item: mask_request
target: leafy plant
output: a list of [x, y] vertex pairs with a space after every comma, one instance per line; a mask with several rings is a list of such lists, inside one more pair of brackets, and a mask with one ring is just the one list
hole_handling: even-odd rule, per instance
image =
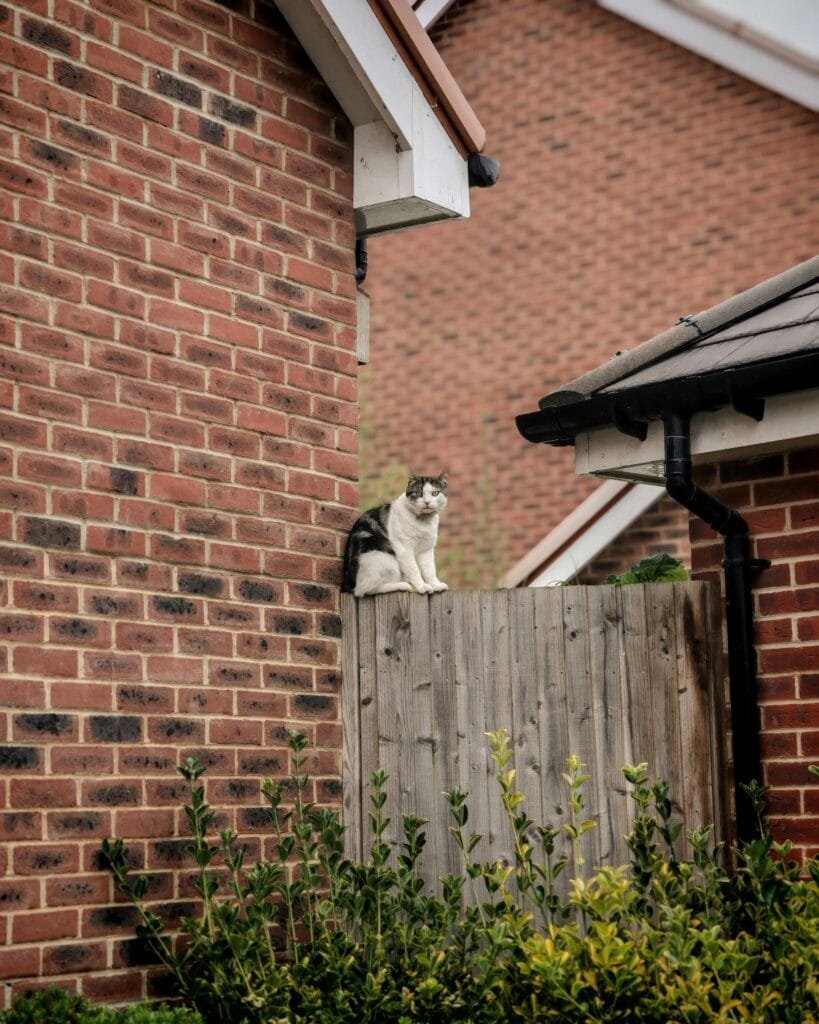
[[659, 553], [640, 560], [624, 573], [617, 575], [609, 575], [606, 580], [607, 584], [624, 585], [646, 583], [683, 581], [688, 579], [688, 573], [682, 562], [666, 553]]
[[[229, 829], [215, 843], [207, 837], [214, 813], [204, 800], [201, 764], [190, 759], [180, 770], [191, 788], [185, 811], [193, 835], [188, 848], [197, 866], [202, 915], [184, 921], [180, 940], [171, 941], [145, 904], [146, 882], [129, 874], [121, 840], [103, 844], [120, 889], [141, 908], [141, 933], [174, 976], [181, 996], [200, 1011], [205, 1024], [506, 1024], [510, 1022], [577, 1024], [706, 1024], [819, 1024], [819, 860], [801, 868], [789, 860], [790, 845], [775, 843], [767, 831], [735, 851], [736, 871], [728, 873], [725, 852], [705, 827], [688, 834], [692, 857], [680, 855], [681, 824], [674, 821], [667, 785], [649, 778], [645, 764], [623, 769], [636, 807], [628, 865], [585, 873], [584, 836], [595, 825], [585, 810], [583, 765], [575, 756], [567, 763], [568, 821], [538, 826], [525, 814], [523, 797], [516, 787], [509, 735], [503, 730], [488, 735], [501, 800], [513, 839], [511, 863], [477, 858], [483, 836], [469, 830], [468, 795], [456, 788], [445, 795], [463, 871], [440, 879], [440, 891], [430, 892], [420, 874], [425, 821], [409, 813], [401, 816], [401, 841], [392, 843], [385, 772], [373, 773], [369, 818], [371, 839], [368, 859], [361, 864], [343, 856], [343, 828], [336, 814], [309, 802], [304, 736], [289, 736], [295, 771], [289, 783], [262, 783], [277, 859], [245, 868], [242, 847]], [[761, 814], [764, 787], [749, 791]], [[578, 871], [570, 886], [564, 884], [569, 863]]]
[[17, 998], [9, 1010], [0, 1012], [0, 1024], [201, 1024], [201, 1018], [197, 1012], [184, 1007], [170, 1007], [163, 1005], [138, 1004], [122, 1009], [117, 1009], [91, 1003], [83, 996], [70, 993], [55, 986], [44, 990]]

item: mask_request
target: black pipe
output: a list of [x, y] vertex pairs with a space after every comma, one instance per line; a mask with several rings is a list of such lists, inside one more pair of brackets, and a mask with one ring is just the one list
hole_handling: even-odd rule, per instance
[[366, 278], [368, 267], [368, 259], [367, 242], [365, 238], [357, 238], [355, 246], [355, 279], [357, 285], [361, 285]]
[[757, 694], [756, 661], [753, 632], [753, 603], [751, 585], [752, 563], [748, 525], [740, 514], [700, 488], [693, 482], [690, 443], [690, 416], [670, 411], [664, 415], [666, 490], [670, 497], [701, 519], [723, 536], [724, 559], [722, 563], [725, 587], [729, 682], [730, 693], [737, 839], [741, 842], [750, 840], [758, 834], [757, 816], [750, 798], [743, 788], [754, 780], [761, 781], [760, 720]]

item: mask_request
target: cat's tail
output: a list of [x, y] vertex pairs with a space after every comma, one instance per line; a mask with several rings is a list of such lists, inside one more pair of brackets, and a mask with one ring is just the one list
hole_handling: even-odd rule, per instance
[[350, 549], [350, 540], [349, 537], [345, 548], [343, 560], [341, 590], [342, 593], [353, 593], [356, 581], [352, 555]]

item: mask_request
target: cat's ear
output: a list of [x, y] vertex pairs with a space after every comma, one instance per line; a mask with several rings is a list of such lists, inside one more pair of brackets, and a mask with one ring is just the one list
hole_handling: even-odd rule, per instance
[[442, 471], [438, 476], [438, 480], [445, 486], [447, 485], [448, 481], [448, 474], [446, 471]]

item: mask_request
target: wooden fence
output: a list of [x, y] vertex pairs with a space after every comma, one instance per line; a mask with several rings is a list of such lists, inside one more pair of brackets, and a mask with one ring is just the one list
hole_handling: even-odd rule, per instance
[[708, 583], [540, 588], [475, 592], [447, 592], [429, 597], [399, 592], [361, 600], [343, 595], [344, 812], [350, 856], [366, 858], [371, 838], [368, 820], [371, 773], [380, 767], [390, 774], [391, 841], [399, 839], [400, 811], [429, 819], [422, 873], [430, 880], [461, 868], [448, 828], [451, 823], [443, 792], [457, 786], [470, 794], [468, 830], [485, 834], [480, 859], [512, 859], [511, 837], [505, 823], [485, 733], [505, 727], [512, 736], [518, 786], [526, 798], [525, 810], [538, 823], [566, 821], [567, 789], [561, 777], [570, 754], [577, 754], [587, 767], [586, 810], [599, 826], [585, 836], [585, 856], [590, 865], [619, 864], [628, 858], [623, 836], [629, 831], [632, 805], [621, 767], [647, 761], [652, 774], [668, 781], [675, 810], [689, 827], [712, 822], [720, 833], [723, 813], [721, 632], [718, 590]]

